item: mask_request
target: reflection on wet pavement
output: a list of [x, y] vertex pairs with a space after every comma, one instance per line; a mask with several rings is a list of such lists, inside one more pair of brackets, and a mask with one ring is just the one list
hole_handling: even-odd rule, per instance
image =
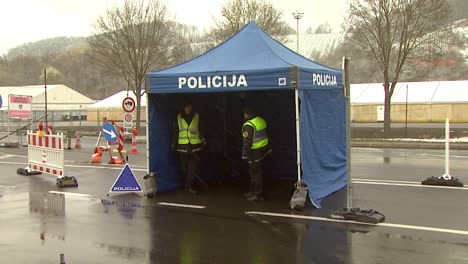
[[0, 198], [0, 212], [2, 216], [0, 254], [14, 263], [58, 263], [59, 255], [63, 253], [68, 263], [256, 263], [445, 263], [462, 263], [468, 260], [468, 237], [382, 227], [322, 222], [299, 219], [294, 220], [264, 216], [248, 216], [241, 210], [229, 210], [230, 203], [225, 203], [226, 210], [208, 205], [206, 209], [173, 208], [158, 205], [158, 200], [149, 201], [139, 195], [121, 195], [104, 199], [72, 196], [54, 193], [31, 192], [5, 195]]

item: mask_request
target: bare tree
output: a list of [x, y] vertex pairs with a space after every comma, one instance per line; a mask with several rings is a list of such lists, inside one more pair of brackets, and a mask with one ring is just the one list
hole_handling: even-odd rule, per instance
[[391, 106], [391, 98], [403, 68], [408, 59], [418, 48], [423, 46], [431, 41], [431, 37], [434, 32], [440, 31], [446, 28], [449, 11], [449, 7], [446, 0], [358, 0], [353, 2], [350, 6], [348, 18], [349, 30], [353, 41], [365, 52], [371, 54], [373, 58], [379, 67], [384, 79], [383, 85], [385, 93], [384, 133], [388, 136], [390, 132], [391, 124], [390, 114]]
[[321, 24], [316, 28], [314, 33], [317, 34], [324, 34], [331, 33], [333, 30], [331, 26], [328, 22], [326, 22]]
[[252, 20], [263, 30], [277, 40], [281, 42], [286, 41], [286, 36], [295, 32], [283, 19], [283, 14], [281, 10], [275, 8], [271, 3], [260, 0], [231, 0], [224, 5], [221, 10], [222, 19], [218, 21], [214, 19], [215, 27], [211, 30], [210, 35], [213, 42], [217, 44], [227, 39], [236, 33]]
[[177, 22], [173, 22], [171, 38], [174, 45], [171, 51], [169, 61], [169, 65], [175, 65], [187, 61], [200, 54], [195, 53], [194, 49], [194, 45], [199, 42], [203, 39], [202, 35], [196, 27], [178, 23]]
[[44, 75], [44, 71], [41, 72], [40, 79], [41, 84], [43, 84], [45, 81], [45, 76], [47, 79], [47, 84], [58, 84], [63, 83], [64, 77], [62, 73], [57, 69], [51, 66], [45, 66], [46, 72], [46, 76]]
[[129, 87], [135, 93], [137, 106], [136, 127], [140, 128], [141, 110], [141, 97], [146, 73], [151, 70], [165, 66], [170, 48], [170, 44], [169, 23], [167, 17], [167, 6], [158, 0], [125, 0], [122, 6], [109, 8], [103, 16], [98, 17], [94, 24], [95, 33], [88, 40], [92, 55], [101, 69], [114, 76], [121, 77], [127, 82]]

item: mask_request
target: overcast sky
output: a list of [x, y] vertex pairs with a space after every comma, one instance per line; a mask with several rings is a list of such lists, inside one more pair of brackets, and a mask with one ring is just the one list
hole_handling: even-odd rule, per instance
[[[9, 49], [24, 43], [60, 36], [89, 36], [92, 32], [91, 25], [97, 16], [104, 13], [107, 7], [111, 6], [123, 0], [0, 0], [0, 8], [1, 12], [0, 19], [0, 55], [6, 53]], [[276, 8], [283, 10], [286, 18], [295, 29], [296, 23], [291, 13], [297, 10], [305, 13], [300, 22], [300, 28], [305, 29], [310, 26], [315, 28], [320, 24], [328, 22], [338, 30], [342, 21], [347, 0], [270, 0]], [[171, 15], [179, 22], [194, 25], [203, 30], [211, 27], [212, 17], [219, 18], [221, 7], [226, 0], [166, 0]]]

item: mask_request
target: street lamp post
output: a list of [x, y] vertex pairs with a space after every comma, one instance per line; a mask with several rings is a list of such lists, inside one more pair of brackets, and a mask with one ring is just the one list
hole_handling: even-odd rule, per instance
[[299, 53], [299, 20], [303, 17], [304, 13], [302, 12], [297, 11], [293, 13], [293, 15], [297, 22], [296, 32], [297, 38], [297, 45], [296, 52]]

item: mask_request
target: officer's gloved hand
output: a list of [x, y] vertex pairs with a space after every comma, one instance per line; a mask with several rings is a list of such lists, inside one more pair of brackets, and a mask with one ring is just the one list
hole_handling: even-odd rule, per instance
[[207, 143], [204, 139], [204, 141], [202, 141], [201, 146], [201, 148], [206, 149], [207, 145]]

